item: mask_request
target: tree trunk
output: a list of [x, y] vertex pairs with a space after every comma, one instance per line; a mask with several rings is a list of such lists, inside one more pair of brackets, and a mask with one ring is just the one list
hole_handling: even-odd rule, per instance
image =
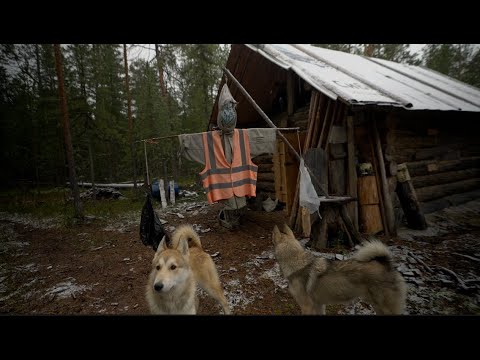
[[69, 175], [70, 185], [72, 189], [74, 200], [75, 217], [81, 219], [83, 218], [83, 211], [79, 193], [79, 189], [76, 176], [75, 165], [73, 154], [73, 148], [71, 138], [70, 127], [68, 113], [67, 102], [64, 85], [64, 77], [62, 63], [62, 56], [60, 46], [59, 44], [54, 44], [56, 70], [57, 74], [61, 113], [63, 117], [63, 126], [65, 147], [67, 160], [69, 171]]
[[90, 172], [91, 178], [92, 188], [95, 189], [95, 183], [94, 178], [95, 180], [94, 171], [93, 155], [91, 143], [91, 139], [89, 137], [88, 142], [88, 148], [90, 164]]
[[370, 57], [372, 56], [375, 49], [375, 44], [365, 44], [364, 53], [364, 55]]
[[158, 69], [159, 73], [159, 80], [161, 92], [162, 96], [166, 98], [167, 94], [164, 78], [164, 75], [163, 64], [159, 47], [159, 44], [155, 44], [155, 49], [157, 64]]
[[43, 89], [41, 73], [40, 68], [40, 64], [39, 45], [35, 44], [36, 67], [38, 86], [37, 91], [38, 95], [37, 110], [35, 118], [32, 123], [33, 131], [33, 137], [32, 141], [33, 149], [33, 156], [35, 176], [35, 180], [37, 191], [39, 191], [39, 172], [38, 166], [39, 150], [38, 141], [39, 137], [38, 132], [39, 125], [38, 127], [39, 116], [40, 118], [39, 110], [42, 100], [42, 89]]
[[127, 111], [128, 115], [129, 133], [130, 150], [132, 159], [133, 171], [133, 177], [134, 177], [133, 181], [135, 191], [137, 188], [137, 181], [136, 161], [134, 149], [133, 136], [133, 124], [131, 106], [131, 96], [129, 86], [129, 81], [128, 66], [127, 55], [126, 44], [123, 45], [124, 51], [124, 56], [125, 78], [125, 82], [127, 97]]

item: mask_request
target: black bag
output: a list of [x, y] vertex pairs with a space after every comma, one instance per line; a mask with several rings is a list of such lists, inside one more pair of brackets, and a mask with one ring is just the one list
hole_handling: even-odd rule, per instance
[[170, 243], [170, 239], [168, 235], [165, 231], [158, 217], [153, 208], [151, 198], [151, 194], [147, 194], [146, 201], [142, 209], [140, 228], [140, 236], [142, 243], [146, 246], [152, 246], [153, 250], [157, 250], [159, 244], [165, 235], [167, 244], [168, 246]]

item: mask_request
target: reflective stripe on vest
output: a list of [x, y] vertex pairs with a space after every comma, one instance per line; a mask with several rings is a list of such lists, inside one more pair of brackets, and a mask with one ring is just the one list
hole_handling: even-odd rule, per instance
[[203, 133], [203, 140], [206, 166], [200, 174], [202, 179], [203, 185], [207, 193], [207, 200], [211, 203], [224, 199], [228, 199], [236, 195], [237, 197], [248, 196], [256, 196], [257, 166], [251, 161], [249, 140], [247, 131], [240, 129], [235, 129], [233, 135], [232, 163], [230, 165], [226, 159], [219, 132], [209, 132]]

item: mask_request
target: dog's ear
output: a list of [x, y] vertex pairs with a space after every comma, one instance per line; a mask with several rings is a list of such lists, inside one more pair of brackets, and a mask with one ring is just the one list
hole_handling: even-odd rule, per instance
[[168, 249], [166, 242], [166, 236], [164, 235], [160, 243], [159, 244], [156, 252], [157, 254]]
[[274, 243], [278, 242], [278, 241], [281, 237], [282, 236], [280, 231], [277, 225], [274, 225], [273, 231], [272, 234], [272, 239]]
[[292, 230], [291, 230], [289, 226], [285, 223], [284, 226], [283, 232], [289, 236], [295, 238], [295, 237]]
[[189, 248], [187, 239], [183, 238], [181, 238], [178, 245], [177, 250], [181, 252], [182, 254], [183, 255], [188, 257], [189, 255]]

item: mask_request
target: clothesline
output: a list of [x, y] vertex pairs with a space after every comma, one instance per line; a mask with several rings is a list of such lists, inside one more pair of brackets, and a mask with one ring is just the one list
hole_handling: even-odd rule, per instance
[[[165, 139], [170, 138], [177, 137], [183, 134], [179, 134], [175, 135], [171, 135], [167, 136], [150, 138], [138, 140], [134, 142], [136, 143], [141, 142], [149, 142], [149, 141]], [[300, 129], [300, 127], [292, 127], [290, 128], [277, 128], [277, 130], [284, 131], [296, 131]]]

